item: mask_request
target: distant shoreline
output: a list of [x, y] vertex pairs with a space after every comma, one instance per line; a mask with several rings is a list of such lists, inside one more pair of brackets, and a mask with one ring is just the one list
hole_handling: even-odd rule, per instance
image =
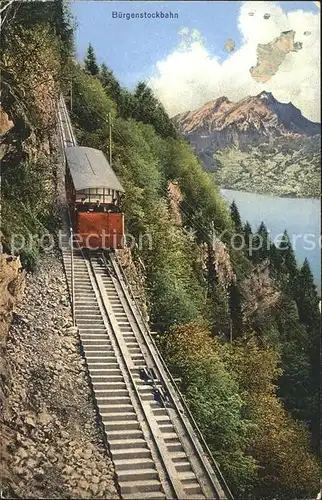
[[294, 193], [286, 194], [278, 194], [270, 192], [260, 192], [253, 190], [254, 191], [244, 189], [240, 189], [237, 187], [220, 185], [218, 186], [219, 190], [225, 189], [223, 190], [227, 190], [236, 191], [252, 194], [265, 196], [272, 197], [282, 198], [299, 199], [311, 199], [318, 200], [322, 197], [320, 196], [298, 196]]

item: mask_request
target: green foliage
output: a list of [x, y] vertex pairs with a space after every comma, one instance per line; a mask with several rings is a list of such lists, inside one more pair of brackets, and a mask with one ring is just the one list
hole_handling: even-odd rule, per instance
[[136, 104], [133, 118], [139, 121], [153, 125], [153, 126], [158, 134], [163, 137], [171, 137], [176, 138], [177, 135], [174, 126], [165, 111], [162, 105], [154, 95], [151, 89], [143, 82], [139, 82], [136, 87], [134, 94]]
[[255, 486], [248, 493], [252, 499], [267, 499], [276, 498], [288, 500], [290, 498], [308, 498], [317, 493], [320, 468], [317, 460], [311, 453], [309, 443], [308, 434], [303, 425], [291, 419], [287, 414], [276, 395], [275, 381], [281, 373], [278, 363], [278, 356], [275, 350], [261, 348], [255, 338], [250, 338], [247, 342], [241, 341], [224, 347], [226, 364], [235, 375], [246, 406], [246, 414], [252, 425], [252, 432], [248, 452], [261, 466], [258, 470], [258, 478]]
[[306, 257], [297, 277], [297, 288], [296, 299], [301, 322], [308, 326], [316, 326], [320, 324], [319, 302], [319, 298], [310, 266]]
[[19, 253], [24, 266], [30, 269], [35, 268], [41, 247], [39, 239], [57, 227], [55, 207], [56, 196], [53, 158], [47, 159], [46, 151], [47, 147], [46, 140], [51, 137], [56, 123], [56, 101], [60, 91], [61, 81], [65, 77], [73, 49], [73, 38], [72, 21], [64, 0], [55, 0], [51, 2], [23, 3], [14, 3], [2, 27], [1, 68], [2, 83], [1, 105], [15, 124], [7, 134], [3, 142], [2, 173], [2, 243], [5, 251]]
[[108, 136], [108, 113], [115, 117], [115, 105], [111, 98], [108, 97], [102, 86], [101, 82], [97, 79], [90, 76], [76, 67], [74, 71], [73, 84], [73, 115], [77, 122], [78, 127], [84, 131], [99, 136], [97, 146]]
[[[162, 338], [161, 347], [174, 373], [182, 378], [182, 388], [191, 409], [237, 498], [266, 498], [266, 485], [271, 498], [287, 499], [312, 492], [317, 465], [309, 451], [306, 430], [289, 418], [277, 396], [275, 382], [279, 384], [278, 393], [288, 410], [311, 425], [310, 409], [314, 406], [314, 393], [310, 388], [312, 379], [310, 343], [307, 336], [312, 324], [303, 309], [299, 315], [296, 307], [299, 274], [291, 245], [286, 232], [283, 239], [284, 251], [270, 244], [267, 230], [263, 222], [256, 234], [263, 239], [264, 245], [251, 260], [245, 252], [229, 248], [229, 242], [237, 227], [247, 242], [253, 235], [249, 223], [242, 226], [237, 207], [231, 215], [211, 178], [201, 167], [186, 141], [179, 140], [172, 135], [164, 111], [145, 84], [139, 84], [134, 94], [120, 87], [112, 72], [104, 65], [98, 77], [93, 77], [76, 68], [73, 117], [80, 143], [107, 151], [108, 142], [107, 113], [112, 113], [113, 167], [126, 192], [122, 208], [125, 214], [126, 232], [136, 240], [132, 255], [144, 264], [151, 324], [160, 332], [171, 331]], [[236, 278], [228, 286], [220, 281], [215, 262], [217, 255], [211, 248], [213, 231], [217, 235], [223, 232], [227, 260]], [[168, 192], [169, 183], [175, 183], [182, 199], [176, 207], [183, 224], [176, 222]], [[309, 298], [314, 296], [306, 264], [301, 280], [302, 289], [307, 288]], [[241, 283], [250, 277], [249, 286], [259, 287], [246, 298], [241, 292]], [[194, 320], [206, 319], [210, 321], [212, 334], [218, 339], [211, 338], [208, 329]], [[231, 346], [218, 342], [230, 338], [231, 332], [233, 339], [244, 338]], [[253, 330], [265, 349], [248, 337]], [[251, 302], [252, 313], [246, 319], [247, 300]], [[294, 463], [290, 458], [298, 446], [299, 454]], [[261, 283], [261, 266], [268, 271]], [[302, 477], [296, 477], [295, 467], [301, 470]], [[283, 449], [289, 450], [287, 460], [283, 454]]]
[[[50, 230], [57, 227], [57, 221], [54, 214], [54, 192], [50, 197], [47, 190], [48, 174], [44, 176], [43, 165], [32, 163], [22, 163], [12, 168], [6, 168], [2, 175], [2, 243], [5, 251], [10, 253], [16, 249], [21, 257], [22, 262], [25, 267], [29, 269], [35, 269], [40, 250], [39, 239], [48, 234]], [[47, 164], [48, 171], [50, 171]]]
[[281, 271], [282, 261], [282, 254], [274, 243], [272, 243], [270, 247], [269, 257], [270, 263], [270, 268], [272, 275], [276, 277], [280, 275]]
[[229, 296], [227, 291], [218, 281], [209, 295], [208, 300], [208, 307], [211, 312], [212, 313], [208, 315], [212, 326], [212, 333], [217, 336], [224, 339], [229, 339], [232, 332], [231, 330], [232, 326], [231, 321], [231, 314]]
[[136, 99], [134, 95], [132, 93], [125, 89], [121, 89], [120, 94], [118, 105], [118, 112], [121, 118], [126, 119], [130, 119], [134, 117], [135, 116], [136, 104]]
[[288, 234], [286, 230], [285, 230], [281, 241], [278, 247], [278, 250], [280, 254], [280, 269], [279, 280], [284, 290], [294, 297], [294, 287], [297, 279], [298, 271], [295, 254]]
[[253, 337], [230, 344], [222, 344], [210, 337], [209, 331], [205, 325], [195, 323], [173, 328], [170, 333], [160, 340], [160, 346], [174, 375], [181, 378], [181, 389], [192, 412], [235, 495], [238, 499], [306, 498], [315, 493], [318, 484], [319, 470], [318, 462], [310, 452], [308, 435], [304, 427], [293, 420], [288, 416], [276, 394], [275, 380], [282, 374], [279, 365], [279, 356], [275, 350], [260, 347], [259, 342]]
[[309, 423], [311, 417], [310, 412], [311, 391], [309, 374], [310, 368], [310, 361], [308, 351], [309, 341], [306, 328], [300, 324], [296, 302], [287, 296], [282, 296], [279, 303], [279, 309], [276, 315], [276, 322], [278, 326], [283, 369], [283, 374], [279, 380], [279, 393], [285, 403], [287, 409], [291, 410], [293, 416]]
[[250, 224], [247, 220], [243, 228], [243, 232], [245, 240], [245, 244], [246, 248], [249, 248], [250, 241], [252, 233], [252, 229]]
[[233, 229], [232, 222], [228, 214], [225, 202], [221, 197], [218, 190], [207, 173], [203, 171], [196, 157], [192, 154], [189, 146], [185, 141], [177, 140], [167, 140], [167, 146], [164, 150], [164, 173], [168, 181], [177, 181], [184, 196], [181, 206], [183, 217], [183, 221], [186, 227], [194, 231], [198, 242], [208, 242], [213, 228], [220, 233], [226, 229]]
[[1, 98], [3, 107], [14, 117], [16, 126], [22, 129], [30, 125], [40, 134], [52, 129], [55, 118], [55, 110], [52, 105], [56, 99], [59, 92], [60, 80], [64, 80], [69, 67], [69, 62], [73, 49], [73, 40], [72, 21], [65, 4], [64, 0], [55, 0], [51, 2], [26, 3], [12, 7], [13, 17], [2, 26], [1, 39], [1, 59], [0, 64], [2, 93]]
[[[288, 233], [285, 231], [279, 245], [276, 246], [270, 242], [265, 224], [262, 222], [257, 232], [253, 236], [254, 245], [262, 239], [262, 246], [249, 257], [253, 264], [266, 270], [268, 261], [268, 274], [259, 285], [253, 281], [249, 281], [247, 288], [257, 287], [246, 301], [257, 300], [259, 304], [245, 322], [242, 316], [236, 318], [236, 310], [232, 315], [232, 319], [236, 321], [237, 327], [245, 323], [244, 328], [250, 328], [256, 332], [265, 345], [273, 346], [280, 353], [283, 369], [283, 374], [278, 380], [279, 389], [278, 393], [286, 407], [294, 417], [306, 423], [312, 433], [312, 442], [316, 450], [318, 439], [318, 422], [319, 343], [320, 314], [318, 308], [318, 297], [308, 262], [304, 263], [301, 271], [298, 270], [294, 252]], [[247, 223], [244, 227], [244, 239], [249, 239], [251, 232], [251, 226]], [[244, 298], [240, 305], [245, 311], [248, 307]], [[261, 306], [259, 299], [262, 295], [264, 299]], [[271, 305], [269, 298], [270, 294], [273, 300]]]
[[243, 326], [242, 305], [242, 297], [239, 289], [236, 283], [232, 283], [229, 290], [229, 300], [231, 319], [232, 334], [232, 338], [235, 339], [242, 335]]
[[29, 123], [39, 131], [49, 130], [53, 123], [53, 114], [49, 113], [50, 105], [57, 94], [57, 84], [60, 74], [60, 62], [59, 43], [57, 39], [52, 33], [51, 27], [39, 25], [32, 28], [24, 28], [20, 26], [15, 26], [8, 28], [7, 36], [10, 36], [10, 45], [2, 53], [1, 63], [2, 83], [2, 103], [4, 107], [20, 117], [24, 116], [25, 122]]
[[235, 201], [233, 201], [230, 206], [230, 215], [233, 221], [235, 229], [237, 232], [241, 232], [242, 226], [240, 215], [236, 204]]
[[99, 73], [99, 67], [97, 63], [96, 57], [93, 46], [89, 44], [84, 62], [86, 70], [89, 74], [93, 76], [97, 76]]
[[[263, 221], [261, 223], [257, 231], [257, 232], [252, 235], [252, 239], [253, 251], [252, 255], [250, 255], [250, 259], [254, 264], [258, 264], [270, 258], [270, 251], [271, 243], [267, 229]], [[249, 228], [246, 226], [247, 235], [244, 237], [250, 238]]]
[[160, 343], [173, 374], [181, 378], [181, 388], [185, 396], [187, 403], [203, 433], [210, 448], [233, 490], [241, 494], [252, 484], [256, 477], [257, 466], [256, 462], [247, 452], [251, 434], [254, 430], [250, 422], [245, 416], [245, 406], [236, 382], [221, 359], [220, 352], [220, 344], [211, 338], [206, 326], [198, 323], [192, 323], [172, 330]]
[[62, 60], [67, 60], [73, 54], [74, 46], [73, 32], [75, 25], [69, 9], [68, 0], [53, 0], [50, 2], [22, 3], [12, 8], [7, 21], [2, 23], [2, 42], [6, 43], [11, 30], [15, 31], [18, 26], [28, 29], [34, 28], [36, 26], [50, 26], [52, 32], [61, 43], [61, 52]]
[[101, 66], [100, 74], [99, 77], [103, 87], [109, 97], [113, 99], [116, 103], [120, 104], [121, 87], [119, 83], [115, 77], [112, 71], [108, 69], [108, 67], [103, 63]]
[[142, 242], [150, 240], [152, 244], [152, 248], [143, 245], [140, 254], [146, 266], [147, 271], [148, 289], [151, 302], [151, 318], [158, 329], [167, 329], [171, 324], [186, 322], [199, 315], [200, 311], [203, 307], [203, 295], [201, 286], [193, 272], [193, 262], [196, 257], [191, 251], [191, 243], [189, 239], [181, 230], [173, 225], [165, 197], [167, 193], [163, 187], [162, 172], [160, 172], [162, 148], [158, 137], [152, 127], [132, 121], [126, 121], [119, 119], [115, 122], [114, 131], [114, 155], [115, 161], [114, 168], [118, 171], [127, 190], [127, 195], [124, 205], [127, 227], [127, 231], [139, 241], [140, 235], [144, 237]]
[[309, 423], [310, 429], [312, 433], [312, 443], [317, 453], [319, 451], [320, 433], [320, 407], [319, 403], [321, 375], [320, 367], [321, 351], [321, 317], [319, 309], [319, 299], [311, 270], [306, 258], [298, 274], [296, 289], [296, 300], [300, 321], [306, 327], [307, 333], [307, 341], [306, 348], [308, 352], [309, 368], [309, 399], [306, 411], [306, 419]]

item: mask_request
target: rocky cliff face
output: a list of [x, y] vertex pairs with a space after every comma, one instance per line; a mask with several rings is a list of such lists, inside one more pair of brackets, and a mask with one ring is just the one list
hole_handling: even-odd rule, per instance
[[24, 287], [24, 273], [22, 269], [19, 257], [14, 257], [4, 254], [0, 254], [0, 409], [2, 410], [5, 395], [10, 384], [10, 371], [6, 357], [6, 345], [8, 333], [12, 318], [13, 310], [23, 291]]
[[261, 314], [268, 309], [276, 306], [281, 295], [281, 293], [277, 288], [273, 280], [270, 276], [268, 262], [264, 262], [253, 269], [252, 274], [241, 283], [241, 292], [244, 300], [243, 303], [243, 314], [245, 321], [250, 322], [251, 323], [258, 314]]
[[178, 183], [174, 182], [170, 182], [168, 186], [168, 197], [170, 205], [171, 213], [171, 215], [175, 224], [181, 226], [182, 224], [182, 219], [180, 209], [180, 204], [183, 199], [183, 195], [182, 194], [179, 186]]
[[291, 103], [280, 103], [270, 92], [262, 92], [254, 97], [248, 97], [236, 103], [229, 101], [225, 96], [207, 103], [199, 109], [181, 114], [174, 117], [174, 122], [179, 132], [189, 140], [207, 167], [207, 155], [210, 159], [213, 152], [227, 147], [234, 146], [241, 148], [246, 148], [250, 145], [257, 145], [263, 142], [268, 142], [276, 137], [287, 136], [292, 137], [313, 136], [320, 133], [320, 124], [312, 122], [304, 117], [299, 110]]
[[1, 105], [0, 106], [0, 135], [4, 135], [6, 133], [12, 128], [14, 124], [13, 124], [12, 120], [10, 120], [8, 115], [3, 109]]
[[[58, 252], [53, 250], [42, 256], [38, 272], [25, 274], [25, 290], [15, 308], [11, 326], [5, 321], [1, 339], [8, 335], [6, 349], [6, 373], [12, 374], [3, 381], [3, 371], [1, 372], [0, 381], [5, 394], [0, 421], [1, 444], [0, 449], [0, 489], [2, 498], [118, 498], [114, 483], [114, 468], [106, 452], [102, 427], [98, 425], [85, 363], [80, 355], [80, 347], [77, 329], [73, 327], [66, 281]], [[21, 289], [18, 278], [21, 274], [18, 259], [7, 262], [5, 257], [0, 260], [4, 264], [0, 281], [1, 312], [9, 310], [17, 291]]]

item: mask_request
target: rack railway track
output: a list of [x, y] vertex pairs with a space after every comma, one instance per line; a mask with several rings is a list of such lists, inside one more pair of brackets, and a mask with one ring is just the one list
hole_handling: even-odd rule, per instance
[[[66, 275], [73, 300], [75, 319], [88, 370], [99, 415], [103, 424], [109, 449], [113, 460], [122, 498], [127, 499], [217, 499], [233, 499], [231, 494], [217, 466], [205, 452], [198, 439], [181, 396], [175, 389], [175, 384], [156, 347], [148, 328], [141, 315], [121, 267], [115, 254], [102, 251], [88, 251], [75, 248], [70, 244], [69, 225], [66, 219], [61, 246]], [[59, 116], [64, 148], [76, 144], [65, 103], [62, 99], [59, 104]]]

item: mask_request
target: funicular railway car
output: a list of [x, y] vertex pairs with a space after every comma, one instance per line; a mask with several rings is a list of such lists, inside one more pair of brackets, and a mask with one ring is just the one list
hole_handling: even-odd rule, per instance
[[98, 249], [102, 248], [109, 249], [118, 249], [124, 247], [124, 215], [120, 210], [120, 203], [124, 190], [102, 151], [87, 147], [74, 146], [65, 148], [66, 160], [66, 186], [67, 200], [71, 216], [75, 238], [77, 245], [81, 248]]

